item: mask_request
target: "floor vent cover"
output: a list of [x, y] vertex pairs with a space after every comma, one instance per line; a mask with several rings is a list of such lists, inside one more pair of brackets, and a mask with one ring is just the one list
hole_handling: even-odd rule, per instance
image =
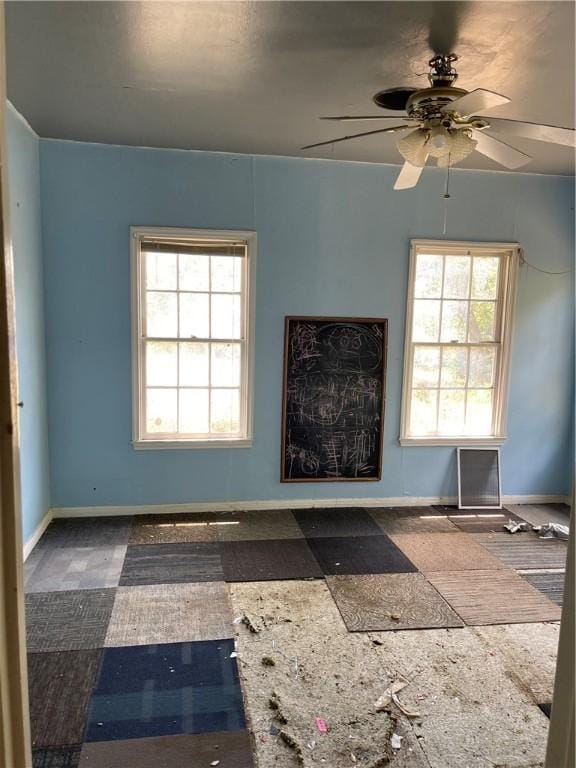
[[459, 508], [470, 508], [501, 509], [500, 457], [498, 448], [457, 448], [458, 468], [458, 498]]

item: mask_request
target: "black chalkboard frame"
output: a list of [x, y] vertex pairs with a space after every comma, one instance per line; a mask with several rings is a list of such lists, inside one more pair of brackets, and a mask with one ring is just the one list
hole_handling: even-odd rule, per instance
[[[301, 316], [285, 316], [284, 332], [283, 389], [282, 402], [281, 431], [280, 479], [282, 483], [340, 482], [379, 482], [382, 478], [384, 424], [386, 397], [386, 386], [388, 331], [388, 320], [384, 318], [360, 317]], [[374, 475], [358, 477], [287, 477], [285, 470], [285, 463], [287, 420], [289, 346], [291, 324], [295, 322], [309, 322], [356, 324], [379, 324], [382, 328], [382, 363], [380, 371], [381, 387], [380, 422], [380, 431], [378, 440], [379, 458], [378, 465]]]

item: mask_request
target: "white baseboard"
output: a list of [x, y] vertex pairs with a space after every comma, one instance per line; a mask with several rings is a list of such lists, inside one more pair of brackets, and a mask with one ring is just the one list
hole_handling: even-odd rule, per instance
[[[215, 511], [267, 510], [336, 507], [372, 507], [415, 506], [429, 506], [435, 504], [457, 504], [457, 497], [437, 497], [402, 497], [366, 498], [264, 500], [213, 502], [195, 502], [175, 504], [115, 506], [71, 507], [55, 507], [50, 512], [54, 518], [113, 516], [151, 514], [198, 513]], [[526, 495], [522, 496], [503, 496], [503, 504], [569, 503], [568, 497], [561, 495]]]
[[23, 560], [25, 561], [37, 543], [52, 520], [54, 516], [53, 510], [51, 508], [44, 516], [33, 533], [25, 543], [23, 549]]

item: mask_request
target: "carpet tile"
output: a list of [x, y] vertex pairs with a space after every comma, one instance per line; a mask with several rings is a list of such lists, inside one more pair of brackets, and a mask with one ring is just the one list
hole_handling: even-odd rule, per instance
[[294, 539], [303, 539], [304, 535], [291, 510], [258, 510], [252, 511], [219, 513], [215, 524], [219, 540], [226, 541], [267, 540]]
[[25, 591], [32, 592], [66, 591], [84, 589], [99, 589], [117, 587], [126, 552], [126, 545], [112, 545], [110, 546], [84, 547], [44, 547], [34, 550], [25, 563]]
[[389, 574], [344, 576], [327, 576], [326, 581], [347, 628], [351, 632], [432, 628], [445, 627], [460, 627], [464, 624], [439, 594], [420, 573]]
[[365, 509], [361, 508], [312, 508], [294, 510], [294, 516], [306, 538], [345, 537], [368, 536], [380, 535], [382, 532], [375, 522]]
[[26, 594], [26, 623], [28, 652], [41, 652], [89, 649], [102, 647], [110, 618], [114, 601], [115, 589], [81, 590]]
[[477, 543], [467, 534], [458, 532], [454, 533], [440, 533], [422, 534], [418, 533], [402, 534], [392, 534], [391, 538], [413, 563], [425, 574], [429, 572], [444, 570], [474, 570], [501, 569], [505, 567], [501, 561], [491, 555]]
[[552, 601], [561, 607], [563, 603], [563, 597], [565, 577], [565, 572], [558, 572], [556, 573], [520, 573], [521, 576], [533, 586], [548, 597]]
[[239, 730], [187, 735], [162, 736], [154, 738], [132, 739], [124, 741], [94, 742], [84, 744], [82, 751], [80, 763], [81, 768], [196, 768], [208, 768], [214, 761], [218, 761], [218, 768], [253, 768], [253, 763], [250, 737], [247, 731]]
[[80, 759], [81, 749], [81, 745], [73, 745], [75, 746], [64, 747], [42, 748], [33, 749], [33, 759], [32, 768], [78, 768]]
[[130, 586], [192, 582], [219, 581], [223, 580], [223, 575], [218, 544], [213, 542], [188, 542], [184, 543], [129, 545], [127, 551], [120, 579], [120, 586]]
[[228, 541], [220, 543], [224, 579], [228, 582], [257, 581], [308, 578], [321, 578], [323, 574], [306, 541], [293, 539], [291, 540]]
[[377, 536], [365, 537], [342, 537], [312, 538], [307, 541], [324, 574], [333, 575], [414, 572], [418, 569], [411, 561], [396, 545], [388, 536], [382, 534]]
[[487, 570], [465, 571], [459, 570], [448, 572], [435, 572], [428, 575], [428, 579], [449, 604], [468, 625], [482, 625], [506, 623], [523, 623], [553, 621], [560, 620], [561, 609], [512, 570]]
[[[471, 533], [485, 533], [496, 532], [509, 534], [503, 527], [510, 521], [521, 523], [525, 521], [517, 515], [508, 511], [503, 510], [499, 512], [495, 511], [473, 514], [461, 514], [457, 512], [448, 518], [460, 531]], [[513, 535], [521, 536], [521, 532]]]
[[374, 508], [367, 511], [384, 532], [388, 534], [397, 533], [410, 533], [457, 532], [456, 526], [448, 520], [447, 515], [427, 507], [408, 507], [404, 508]]
[[138, 515], [134, 517], [129, 540], [129, 544], [154, 544], [209, 541], [217, 541], [216, 513], [197, 513], [189, 514]]
[[482, 534], [471, 534], [474, 541], [483, 547], [507, 566], [514, 569], [536, 569], [565, 568], [567, 553], [567, 542], [556, 539], [540, 539], [535, 533], [523, 534], [496, 533], [496, 534], [486, 533]]
[[28, 670], [32, 740], [33, 747], [63, 747], [81, 743], [85, 724], [89, 700], [96, 678], [101, 654], [101, 650], [83, 650], [47, 653], [28, 653]]
[[57, 519], [52, 521], [41, 538], [38, 547], [96, 547], [120, 545], [124, 545], [128, 543], [132, 520], [131, 516], [122, 516], [118, 517], [98, 517]]
[[244, 729], [245, 721], [236, 660], [230, 656], [234, 649], [234, 640], [203, 641], [104, 649], [100, 673], [91, 701], [85, 738], [86, 742], [135, 739], [186, 733], [197, 733]]
[[232, 619], [225, 582], [205, 582], [203, 583], [156, 585], [118, 588], [105, 642], [105, 646], [123, 646], [220, 639], [232, 637]]

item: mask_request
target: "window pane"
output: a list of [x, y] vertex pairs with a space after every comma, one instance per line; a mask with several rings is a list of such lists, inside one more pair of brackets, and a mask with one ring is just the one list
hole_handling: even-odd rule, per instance
[[465, 390], [441, 390], [440, 395], [438, 427], [438, 432], [443, 435], [464, 435]]
[[418, 436], [436, 433], [436, 415], [438, 390], [429, 390], [415, 389], [412, 393], [411, 409], [410, 416], [410, 434]]
[[240, 296], [234, 295], [212, 295], [211, 300], [212, 307], [211, 320], [211, 334], [212, 338], [240, 338], [241, 330], [241, 303]]
[[470, 361], [468, 387], [492, 387], [494, 376], [495, 350], [489, 347], [482, 347], [478, 348], [474, 348], [470, 350]]
[[416, 347], [414, 351], [413, 374], [413, 378], [412, 382], [414, 387], [438, 387], [440, 368], [440, 348], [436, 347]]
[[179, 431], [185, 434], [208, 434], [209, 430], [209, 410], [208, 405], [209, 389], [181, 389], [179, 392]]
[[177, 344], [172, 342], [146, 342], [146, 382], [148, 386], [177, 386], [178, 382], [177, 359]]
[[146, 395], [146, 418], [147, 432], [152, 433], [175, 433], [177, 430], [177, 389], [152, 389], [148, 388]]
[[495, 303], [486, 301], [470, 302], [470, 314], [469, 323], [468, 340], [472, 342], [485, 341], [493, 341], [495, 338]]
[[466, 383], [467, 358], [468, 352], [466, 348], [455, 348], [447, 347], [443, 349], [442, 362], [441, 385], [444, 387], [464, 387]]
[[209, 335], [209, 299], [208, 294], [201, 294], [181, 293], [179, 297], [180, 301], [180, 319], [179, 336], [182, 338], [207, 338]]
[[155, 253], [147, 252], [145, 255], [146, 289], [165, 290], [176, 290], [177, 286], [176, 273], [176, 266], [177, 258], [176, 254], [164, 253]]
[[208, 386], [209, 382], [209, 343], [200, 343], [186, 342], [179, 344], [179, 382], [180, 386]]
[[418, 254], [416, 264], [415, 293], [415, 298], [439, 298], [441, 295], [442, 281], [442, 269], [443, 257], [439, 255]]
[[481, 299], [496, 299], [497, 295], [498, 281], [498, 275], [500, 259], [496, 257], [475, 257], [473, 265], [472, 288], [472, 298]]
[[443, 294], [443, 298], [468, 298], [469, 288], [471, 258], [467, 256], [447, 256], [445, 260], [444, 285]]
[[146, 335], [154, 337], [173, 337], [177, 336], [177, 294], [173, 293], [151, 292], [146, 292]]
[[185, 291], [209, 291], [209, 256], [205, 255], [187, 254], [179, 254], [179, 289]]
[[468, 390], [466, 421], [466, 434], [477, 436], [490, 435], [492, 431], [492, 390], [488, 389]]
[[228, 292], [241, 292], [242, 272], [243, 257], [213, 256], [211, 260], [211, 290], [217, 292], [221, 291]]
[[211, 344], [211, 382], [212, 386], [225, 386], [227, 387], [240, 385], [240, 344]]
[[421, 341], [434, 342], [438, 341], [440, 318], [440, 301], [432, 300], [414, 300], [413, 327], [413, 341]]
[[468, 305], [468, 301], [443, 301], [441, 340], [442, 342], [462, 342], [466, 340], [466, 328]]
[[211, 431], [217, 433], [238, 433], [240, 428], [239, 390], [213, 389], [211, 393]]

